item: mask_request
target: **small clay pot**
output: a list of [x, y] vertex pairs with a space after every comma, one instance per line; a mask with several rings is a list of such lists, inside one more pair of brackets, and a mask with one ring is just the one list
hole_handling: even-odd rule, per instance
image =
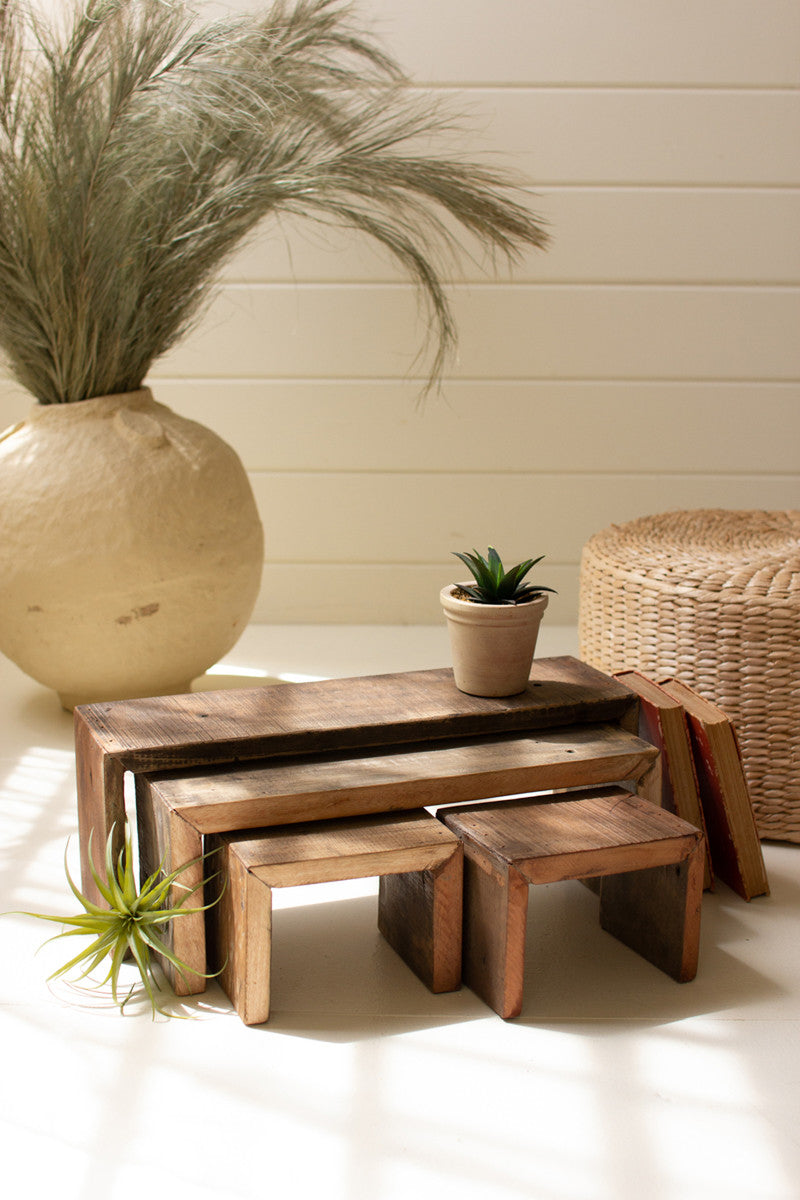
[[462, 585], [454, 584], [441, 589], [440, 598], [448, 623], [455, 682], [460, 691], [477, 696], [498, 697], [518, 694], [527, 688], [541, 619], [548, 602], [548, 594], [540, 594], [528, 601], [512, 605], [493, 605], [460, 598], [457, 593]]

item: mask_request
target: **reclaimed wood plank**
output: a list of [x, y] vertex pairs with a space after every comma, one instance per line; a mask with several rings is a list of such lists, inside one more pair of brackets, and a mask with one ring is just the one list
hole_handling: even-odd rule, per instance
[[489, 863], [467, 842], [464, 852], [464, 930], [462, 969], [464, 982], [497, 1013], [504, 1018], [519, 1016], [522, 1007], [525, 945], [528, 901], [528, 884], [522, 875], [510, 866], [500, 869]]
[[445, 822], [459, 835], [479, 843], [486, 851], [519, 870], [533, 884], [590, 877], [675, 862], [691, 853], [700, 834], [694, 827], [645, 799], [624, 791], [601, 789], [573, 794], [573, 798], [510, 800], [444, 815]]
[[457, 841], [446, 860], [435, 868], [380, 876], [378, 927], [382, 935], [433, 993], [455, 991], [461, 984], [462, 938], [463, 854], [461, 844]]
[[657, 759], [657, 751], [647, 743], [613, 725], [562, 727], [528, 736], [518, 735], [386, 748], [377, 753], [287, 757], [234, 767], [218, 767], [178, 773], [154, 773], [139, 777], [139, 790], [144, 803], [152, 803], [151, 794], [161, 803], [178, 811], [202, 833], [349, 816], [455, 803], [548, 788], [564, 788], [649, 778]]
[[699, 838], [681, 861], [603, 877], [600, 904], [600, 923], [602, 928], [679, 982], [687, 982], [695, 977], [698, 965], [705, 844]]
[[215, 845], [224, 877], [224, 886], [218, 902], [210, 912], [211, 942], [220, 983], [245, 1025], [259, 1024], [268, 1020], [270, 1007], [272, 917], [272, 890], [256, 879], [236, 857], [227, 852], [227, 847], [219, 840]]
[[453, 834], [430, 817], [411, 812], [373, 817], [366, 821], [360, 818], [320, 822], [314, 821], [283, 828], [257, 830], [231, 836], [229, 840], [245, 867], [270, 886], [294, 886], [311, 882], [326, 882], [415, 869], [428, 870], [438, 866], [453, 853], [455, 842]]

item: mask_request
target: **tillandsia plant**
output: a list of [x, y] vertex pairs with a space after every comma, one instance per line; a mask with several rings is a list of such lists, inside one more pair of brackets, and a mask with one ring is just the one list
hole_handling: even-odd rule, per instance
[[286, 213], [353, 228], [381, 242], [416, 283], [425, 299], [434, 346], [427, 387], [438, 382], [457, 333], [438, 264], [459, 255], [453, 226], [474, 236], [484, 248], [514, 258], [527, 246], [545, 246], [546, 232], [529, 210], [527, 195], [500, 173], [456, 157], [426, 152], [456, 124], [451, 114], [417, 94], [390, 55], [354, 28], [349, 8], [334, 0], [277, 0], [267, 12], [201, 23], [183, 0], [75, 0], [53, 25], [35, 12], [35, 0], [0, 0], [0, 346], [16, 379], [46, 405], [139, 389], [152, 362], [176, 344], [200, 315], [221, 265], [265, 217]]
[[110, 982], [113, 999], [122, 1012], [135, 989], [135, 984], [124, 998], [120, 998], [119, 977], [123, 961], [130, 955], [136, 965], [154, 1017], [157, 1012], [168, 1015], [158, 1002], [156, 994], [160, 987], [153, 971], [152, 957], [155, 952], [167, 959], [184, 978], [192, 971], [172, 952], [159, 933], [167, 923], [185, 914], [205, 911], [209, 906], [186, 908], [186, 901], [210, 880], [205, 880], [192, 887], [187, 887], [178, 904], [170, 904], [171, 892], [181, 873], [198, 860], [194, 860], [165, 875], [158, 869], [137, 889], [134, 875], [131, 836], [126, 824], [123, 845], [115, 863], [113, 849], [114, 829], [110, 832], [105, 851], [105, 878], [101, 878], [93, 863], [91, 870], [97, 890], [108, 907], [95, 904], [80, 891], [74, 882], [65, 861], [65, 872], [70, 889], [84, 911], [78, 915], [69, 917], [29, 912], [22, 914], [69, 927], [47, 941], [53, 941], [63, 937], [84, 936], [94, 938], [89, 945], [50, 975], [49, 979], [60, 978], [76, 968], [82, 968], [78, 979], [85, 979], [106, 960], [110, 960], [107, 975], [96, 985], [101, 987]]
[[525, 602], [544, 592], [555, 592], [551, 587], [523, 582], [525, 577], [545, 556], [525, 560], [506, 571], [496, 550], [490, 546], [486, 558], [476, 550], [470, 552], [453, 552], [468, 568], [475, 580], [475, 585], [456, 585], [467, 597], [482, 604], [509, 605]]

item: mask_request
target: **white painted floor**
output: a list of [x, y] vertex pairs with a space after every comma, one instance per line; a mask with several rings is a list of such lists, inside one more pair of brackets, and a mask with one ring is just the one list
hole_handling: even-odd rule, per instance
[[[208, 1200], [324, 1197], [329, 1200], [734, 1200], [796, 1200], [800, 1193], [800, 847], [773, 843], [764, 847], [773, 894], [746, 905], [723, 886], [704, 901], [700, 971], [694, 983], [677, 985], [598, 929], [595, 896], [574, 882], [535, 890], [530, 910], [525, 1005], [520, 1019], [503, 1023], [469, 991], [432, 997], [377, 935], [372, 882], [283, 891], [275, 922], [273, 1016], [263, 1028], [244, 1028], [215, 984], [202, 998], [172, 1005], [191, 1020], [152, 1020], [140, 1005], [121, 1017], [104, 994], [92, 997], [45, 978], [65, 957], [73, 942], [36, 949], [57, 927], [12, 914], [0, 918], [0, 1172], [3, 1195], [14, 1200], [47, 1195], [64, 1200], [139, 1200], [146, 1196]], [[4, 660], [0, 664], [0, 912], [21, 908], [67, 914], [76, 909], [63, 878], [64, 848], [78, 877], [72, 722], [50, 695]], [[305, 678], [441, 666], [449, 661], [444, 628], [253, 627], [206, 687], [275, 675]], [[539, 654], [576, 652], [574, 630], [543, 629]]]

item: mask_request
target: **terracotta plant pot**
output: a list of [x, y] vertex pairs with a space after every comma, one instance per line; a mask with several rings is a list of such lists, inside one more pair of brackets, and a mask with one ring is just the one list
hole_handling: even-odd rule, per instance
[[66, 404], [35, 407], [27, 420], [0, 435], [0, 650], [37, 681], [58, 691], [63, 705], [188, 691], [190, 682], [230, 650], [244, 629], [260, 588], [264, 540], [249, 480], [235, 452], [214, 433], [155, 402], [149, 389]]
[[530, 674], [541, 618], [547, 606], [549, 596], [541, 594], [527, 602], [511, 605], [484, 604], [459, 598], [454, 592], [461, 585], [449, 585], [440, 592], [440, 599], [448, 624], [455, 682], [459, 690], [472, 695], [498, 697], [517, 694], [525, 690]]

